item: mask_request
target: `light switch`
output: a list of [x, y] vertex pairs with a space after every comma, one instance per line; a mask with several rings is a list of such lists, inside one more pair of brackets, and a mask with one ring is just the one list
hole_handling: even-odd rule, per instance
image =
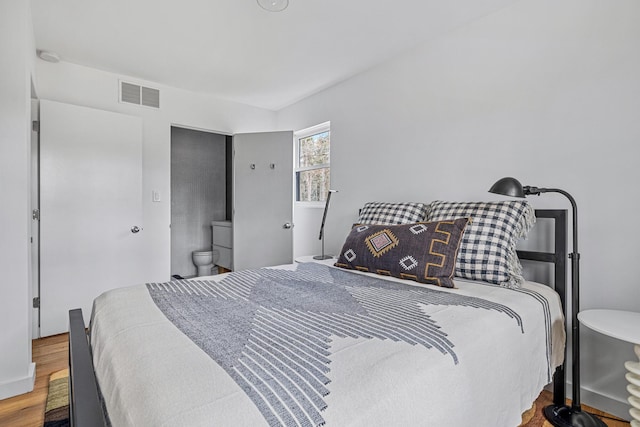
[[155, 202], [160, 202], [161, 200], [160, 192], [156, 190], [153, 190], [152, 193], [152, 201]]

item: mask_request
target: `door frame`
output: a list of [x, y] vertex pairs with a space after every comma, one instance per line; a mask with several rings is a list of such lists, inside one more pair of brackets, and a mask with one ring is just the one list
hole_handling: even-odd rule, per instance
[[39, 302], [40, 290], [40, 223], [39, 219], [40, 211], [40, 148], [39, 115], [39, 101], [32, 92], [31, 107], [31, 145], [30, 149], [31, 163], [31, 204], [30, 208], [31, 218], [30, 242], [31, 246], [31, 257], [30, 261], [31, 267], [31, 286], [33, 303], [30, 306], [32, 310], [32, 339], [40, 338], [40, 306]]

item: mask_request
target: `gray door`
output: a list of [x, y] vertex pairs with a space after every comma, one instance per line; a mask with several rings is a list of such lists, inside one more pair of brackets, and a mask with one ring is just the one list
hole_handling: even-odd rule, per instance
[[292, 232], [293, 200], [293, 131], [263, 133], [239, 134], [233, 136], [234, 157], [233, 168], [234, 181], [233, 186], [233, 266], [234, 270], [286, 264], [293, 262], [293, 236]]
[[141, 235], [142, 201], [142, 124], [140, 118], [101, 110], [44, 100], [40, 101], [40, 219], [41, 335], [46, 336], [68, 331], [68, 309], [83, 308], [85, 322], [89, 320], [93, 300], [106, 290], [144, 282], [144, 267]]

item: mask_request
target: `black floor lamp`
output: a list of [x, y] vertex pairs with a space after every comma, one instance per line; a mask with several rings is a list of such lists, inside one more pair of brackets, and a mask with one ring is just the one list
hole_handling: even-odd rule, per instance
[[324, 231], [325, 223], [332, 193], [339, 191], [335, 190], [328, 190], [323, 216], [322, 220], [319, 234], [319, 238], [322, 242], [322, 251], [321, 255], [317, 255], [312, 258], [314, 259], [321, 260], [333, 258], [331, 255], [325, 255], [324, 235]]
[[605, 423], [590, 413], [582, 411], [580, 401], [580, 358], [579, 335], [579, 322], [577, 317], [579, 310], [579, 260], [577, 230], [577, 206], [575, 200], [570, 194], [563, 190], [551, 188], [541, 188], [529, 186], [524, 186], [515, 178], [507, 177], [499, 180], [490, 188], [489, 192], [507, 196], [523, 198], [529, 195], [539, 195], [543, 193], [560, 193], [569, 199], [572, 207], [573, 242], [572, 251], [569, 255], [571, 262], [571, 273], [572, 314], [571, 318], [572, 326], [572, 402], [571, 406], [563, 405], [550, 405], [544, 408], [545, 417], [556, 427], [606, 427]]

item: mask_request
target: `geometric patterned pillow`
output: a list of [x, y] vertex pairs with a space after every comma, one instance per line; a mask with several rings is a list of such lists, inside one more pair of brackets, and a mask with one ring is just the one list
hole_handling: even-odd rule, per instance
[[428, 204], [422, 203], [405, 202], [397, 203], [371, 202], [367, 202], [361, 210], [357, 224], [382, 224], [387, 225], [404, 224], [425, 221], [427, 214]]
[[433, 221], [463, 217], [468, 217], [472, 219], [472, 223], [468, 226], [462, 240], [456, 263], [455, 275], [464, 278], [485, 281], [507, 287], [517, 288], [523, 283], [522, 268], [516, 253], [517, 240], [525, 236], [535, 222], [535, 216], [534, 211], [527, 201], [469, 202], [455, 202], [433, 201], [428, 220]]
[[377, 225], [357, 224], [353, 227], [344, 244], [335, 266], [350, 269], [413, 280], [418, 282], [452, 288], [454, 287], [453, 279], [456, 262], [456, 257], [464, 230], [470, 220], [466, 218], [459, 218], [451, 221], [423, 222], [399, 225]]

